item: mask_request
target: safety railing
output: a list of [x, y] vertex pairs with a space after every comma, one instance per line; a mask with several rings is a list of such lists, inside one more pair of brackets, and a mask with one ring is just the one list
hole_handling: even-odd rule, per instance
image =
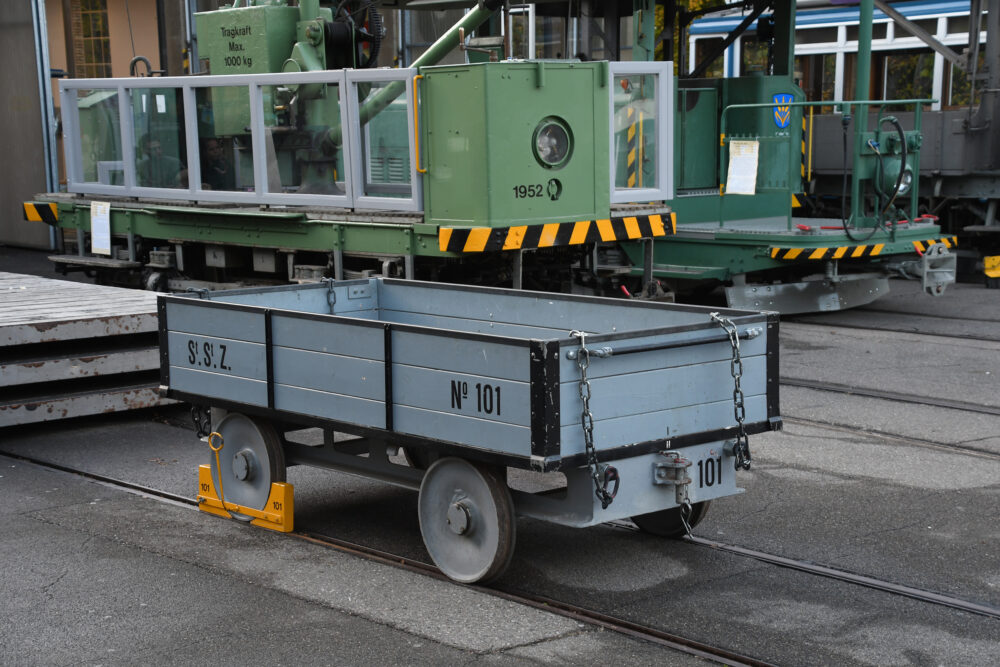
[[413, 117], [415, 69], [387, 70], [333, 70], [317, 72], [242, 75], [61, 80], [68, 191], [73, 193], [196, 201], [418, 211], [422, 208], [420, 178], [416, 171]]
[[[719, 172], [720, 194], [724, 194], [727, 183], [726, 172], [728, 164], [725, 153], [727, 144], [732, 139], [727, 132], [727, 116], [731, 110], [756, 110], [780, 107], [784, 109], [821, 106], [832, 106], [849, 115], [853, 110], [863, 119], [861, 128], [855, 127], [854, 143], [851, 166], [851, 214], [847, 222], [856, 221], [860, 227], [863, 222], [860, 189], [863, 178], [860, 166], [864, 144], [863, 134], [873, 132], [869, 128], [868, 107], [879, 107], [875, 128], [881, 125], [884, 109], [889, 106], [914, 106], [914, 131], [921, 131], [921, 113], [923, 105], [935, 103], [934, 99], [901, 99], [903, 100], [817, 101], [748, 103], [744, 104], [732, 104], [725, 107], [720, 115]], [[913, 177], [913, 183], [907, 196], [910, 202], [911, 218], [916, 217], [917, 207], [917, 189], [919, 169], [919, 150], [913, 152], [911, 166]], [[789, 133], [788, 136], [774, 138], [788, 141], [790, 146], [795, 133]], [[895, 226], [891, 226], [891, 235], [895, 238]]]

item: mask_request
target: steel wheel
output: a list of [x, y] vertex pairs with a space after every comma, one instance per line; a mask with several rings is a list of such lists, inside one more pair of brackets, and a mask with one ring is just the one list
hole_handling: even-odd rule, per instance
[[[686, 531], [681, 518], [680, 507], [668, 509], [632, 517], [631, 520], [643, 531], [660, 537], [679, 537], [684, 535]], [[708, 510], [711, 501], [705, 501], [692, 504], [691, 514], [689, 518], [689, 524], [692, 529], [703, 519]]]
[[286, 469], [283, 451], [277, 433], [269, 423], [237, 413], [229, 413], [218, 425], [216, 430], [222, 437], [222, 448], [218, 453], [218, 466], [214, 453], [211, 458], [212, 473], [217, 485], [221, 477], [222, 493], [227, 503], [235, 503], [245, 507], [261, 510], [265, 509], [272, 482], [285, 482]]
[[515, 521], [513, 504], [508, 488], [500, 473], [488, 467], [452, 457], [445, 457], [434, 462], [425, 475], [419, 492], [418, 511], [421, 531], [425, 545], [433, 561], [448, 577], [463, 583], [488, 582], [500, 576], [506, 569], [512, 557], [515, 543]]

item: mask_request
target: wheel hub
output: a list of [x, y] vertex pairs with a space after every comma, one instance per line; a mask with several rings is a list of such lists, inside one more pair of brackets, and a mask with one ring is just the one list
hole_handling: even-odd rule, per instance
[[233, 456], [232, 468], [234, 477], [241, 481], [250, 481], [255, 477], [257, 465], [256, 458], [251, 449], [243, 449]]
[[418, 501], [421, 533], [431, 559], [448, 578], [465, 583], [488, 582], [500, 576], [510, 563], [515, 541], [515, 517], [513, 504], [503, 471], [455, 457], [443, 457], [435, 461], [427, 470], [422, 481]]
[[450, 505], [447, 512], [447, 522], [452, 531], [458, 535], [464, 535], [470, 530], [471, 526], [469, 509], [461, 502], [455, 502]]

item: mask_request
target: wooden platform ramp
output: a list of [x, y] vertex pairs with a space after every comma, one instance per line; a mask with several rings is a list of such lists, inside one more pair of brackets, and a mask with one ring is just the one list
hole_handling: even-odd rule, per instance
[[159, 357], [157, 345], [156, 293], [0, 272], [0, 427], [155, 406], [169, 401], [158, 397]]

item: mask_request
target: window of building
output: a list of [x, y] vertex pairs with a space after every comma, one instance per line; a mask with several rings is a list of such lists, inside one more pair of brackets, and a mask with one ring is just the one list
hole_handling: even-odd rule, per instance
[[[981, 101], [981, 89], [977, 88], [974, 92], [970, 83], [970, 76], [956, 67], [945, 67], [945, 74], [942, 88], [943, 108], [954, 108], [970, 106], [970, 102], [976, 107]], [[985, 66], [985, 47], [981, 44], [979, 48], [977, 71], [982, 72]]]
[[535, 57], [547, 59], [567, 57], [567, 49], [565, 41], [566, 35], [566, 18], [560, 17], [536, 16], [535, 25]]
[[[950, 34], [967, 34], [970, 29], [970, 15], [961, 16], [951, 17], [947, 19], [947, 32]], [[978, 27], [981, 33], [986, 29], [986, 17], [989, 12], [984, 12]]]
[[100, 78], [112, 76], [107, 0], [70, 0], [70, 19], [72, 23], [74, 76], [78, 78]]
[[[705, 58], [722, 44], [723, 40], [720, 38], [709, 38], [695, 40], [695, 66], [700, 65]], [[724, 55], [720, 54], [702, 75], [703, 78], [720, 78], [724, 76]]]
[[741, 62], [740, 74], [743, 76], [768, 74], [769, 69], [768, 65], [769, 45], [767, 41], [758, 41], [756, 31], [747, 31], [740, 40]]
[[[917, 19], [914, 23], [921, 28], [933, 35], [937, 35], [937, 19]], [[885, 39], [887, 23], [876, 23], [872, 28], [872, 39]], [[895, 39], [909, 39], [913, 37], [908, 30], [901, 25], [897, 25]], [[858, 26], [847, 26], [847, 41], [858, 41]]]
[[[404, 28], [405, 41], [404, 62], [401, 66], [408, 66], [424, 53], [440, 36], [441, 26], [450, 26], [459, 21], [466, 12], [462, 9], [450, 9], [430, 11], [409, 11], [403, 12], [405, 29]], [[465, 62], [465, 53], [455, 48], [437, 64], [459, 64]]]
[[813, 28], [796, 30], [795, 35], [796, 44], [834, 43], [838, 41], [838, 30], [835, 26], [825, 28]]
[[969, 33], [970, 17], [966, 14], [965, 16], [953, 17], [949, 18], [947, 31], [951, 34], [958, 33]]
[[[872, 26], [872, 40], [886, 39], [888, 23], [874, 23]], [[849, 42], [858, 40], [859, 32], [859, 27], [856, 25], [848, 25], [846, 29], [846, 38]], [[933, 34], [936, 30], [936, 26], [928, 30]], [[899, 29], [897, 29], [896, 35], [899, 36]], [[920, 24], [922, 22], [918, 21], [916, 23]], [[926, 26], [921, 26], [926, 28]]]
[[[872, 54], [868, 94], [861, 97], [874, 100], [913, 99], [931, 99], [933, 90], [933, 75], [934, 53], [929, 50], [878, 51]], [[855, 90], [857, 78], [857, 53], [845, 54], [845, 82], [844, 95], [846, 99], [857, 99]], [[887, 109], [897, 111], [913, 111], [914, 105], [889, 105]], [[927, 104], [923, 107], [928, 110], [931, 106]]]
[[[795, 70], [800, 76], [798, 83], [805, 93], [808, 101], [834, 100], [835, 90], [836, 60], [835, 54], [818, 54], [816, 55], [799, 56], [795, 58]], [[816, 113], [831, 113], [833, 108], [826, 105], [817, 109]]]
[[[933, 85], [934, 53], [927, 50], [917, 51], [890, 52], [881, 56], [884, 60], [882, 68], [884, 72], [884, 83], [882, 99], [928, 99], [932, 97]], [[913, 110], [913, 104], [897, 107], [897, 110]]]

